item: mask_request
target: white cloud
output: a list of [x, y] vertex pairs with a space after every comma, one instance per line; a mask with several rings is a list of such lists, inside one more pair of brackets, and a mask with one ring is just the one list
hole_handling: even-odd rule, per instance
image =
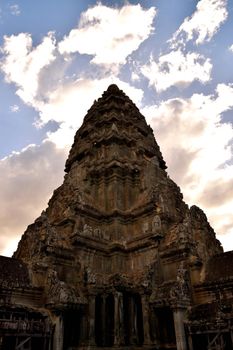
[[140, 77], [139, 74], [135, 73], [137, 72], [132, 72], [131, 75], [131, 80], [135, 82], [138, 81], [140, 81]]
[[201, 55], [197, 53], [193, 52], [185, 54], [180, 50], [172, 51], [165, 55], [160, 56], [157, 62], [152, 58], [151, 58], [149, 63], [141, 67], [141, 71], [144, 76], [149, 79], [149, 84], [155, 88], [158, 92], [163, 91], [167, 89], [172, 86], [186, 87], [195, 81], [200, 81], [198, 82], [204, 83], [209, 81], [212, 67], [210, 60], [205, 58]]
[[10, 10], [11, 14], [15, 16], [19, 16], [21, 12], [20, 8], [18, 4], [14, 4], [10, 6]]
[[10, 106], [10, 111], [14, 113], [20, 112], [18, 111], [20, 110], [18, 105], [15, 104], [15, 105]]
[[[1, 68], [5, 75], [5, 78], [8, 83], [14, 83], [17, 87], [17, 94], [25, 103], [35, 108], [39, 115], [35, 125], [39, 126], [45, 124], [51, 120], [60, 123], [60, 128], [54, 133], [49, 133], [48, 137], [60, 147], [71, 143], [75, 131], [81, 124], [83, 118], [95, 99], [99, 97], [100, 91], [104, 91], [112, 82], [116, 83], [139, 105], [143, 94], [142, 90], [131, 87], [114, 76], [106, 78], [90, 79], [70, 77], [66, 79], [64, 66], [69, 65], [70, 62], [64, 63], [59, 55], [56, 57], [56, 46], [54, 37], [51, 33], [43, 39], [42, 43], [33, 48], [31, 36], [25, 33], [22, 33], [16, 36], [5, 37], [2, 49], [4, 56], [1, 64]], [[11, 111], [17, 112], [16, 106], [11, 106]]]
[[[144, 112], [155, 131], [155, 136], [161, 148], [163, 154], [168, 166], [168, 172], [175, 181], [181, 187], [186, 202], [190, 204], [197, 204], [205, 210], [211, 223], [218, 233], [228, 235], [233, 234], [233, 217], [232, 213], [233, 199], [233, 184], [232, 180], [233, 170], [233, 126], [229, 123], [224, 123], [221, 118], [222, 113], [233, 108], [233, 85], [219, 84], [214, 95], [194, 94], [190, 99], [171, 99], [163, 102], [157, 106], [153, 106], [144, 109]], [[233, 250], [233, 241], [231, 247]]]
[[160, 55], [157, 61], [155, 59], [151, 58], [149, 63], [141, 67], [141, 73], [149, 79], [149, 83], [159, 92], [163, 91], [172, 86], [185, 87], [189, 86], [192, 82], [197, 81], [204, 83], [208, 82], [211, 78], [212, 63], [209, 58], [207, 58], [196, 52], [187, 52], [187, 42], [192, 40], [197, 44], [201, 44], [206, 41], [210, 41], [227, 17], [227, 0], [200, 0], [197, 4], [196, 10], [192, 16], [186, 18], [179, 28], [168, 42], [169, 42], [171, 50], [168, 54]]
[[184, 21], [180, 27], [173, 36], [173, 37], [170, 41], [173, 45], [173, 47], [176, 47], [184, 42], [194, 40], [197, 45], [205, 42], [206, 41], [210, 41], [219, 29], [221, 25], [227, 18], [228, 13], [227, 10], [227, 0], [200, 0], [197, 4], [196, 10], [191, 17], [187, 17]]
[[229, 50], [233, 52], [233, 46], [232, 44], [229, 48]]
[[0, 68], [4, 72], [7, 83], [14, 83], [18, 88], [17, 93], [24, 102], [29, 104], [32, 103], [38, 91], [39, 80], [41, 71], [52, 62], [55, 60], [54, 49], [55, 51], [55, 41], [51, 32], [48, 36], [44, 37], [42, 43], [33, 49], [31, 35], [27, 33], [21, 33], [17, 35], [4, 36], [4, 43], [1, 49], [3, 56]]
[[[138, 104], [140, 103], [143, 93], [141, 89], [136, 89], [118, 79], [116, 74], [106, 77], [100, 72], [95, 71], [90, 79], [81, 76], [85, 74], [80, 73], [78, 79], [76, 74], [69, 76], [66, 75], [66, 70], [72, 64], [72, 60], [67, 60], [58, 53], [55, 39], [53, 33], [49, 33], [38, 46], [33, 46], [32, 39], [30, 35], [26, 33], [22, 33], [18, 35], [5, 36], [2, 48], [3, 58], [0, 66], [8, 83], [14, 83], [17, 88], [16, 94], [27, 104], [34, 108], [38, 113], [38, 119], [34, 124], [38, 126], [43, 125], [52, 120], [60, 123], [60, 129], [54, 133], [49, 133], [48, 138], [61, 147], [71, 143], [75, 131], [80, 125], [84, 116], [91, 105], [94, 99], [98, 98], [100, 91], [104, 91], [112, 82], [116, 83]], [[130, 25], [131, 16], [141, 14], [147, 19], [148, 15], [152, 17], [152, 10], [145, 11], [139, 6], [133, 6], [127, 5], [121, 9], [114, 9], [103, 6], [105, 10], [118, 18], [117, 20], [122, 22], [127, 21]], [[103, 9], [101, 4], [89, 10], [90, 14], [86, 18], [84, 13], [81, 23], [84, 28], [88, 27], [87, 18], [91, 19], [92, 10], [96, 16], [97, 10]]]
[[28, 224], [33, 222], [47, 206], [47, 202], [53, 191], [62, 181], [64, 165], [67, 154], [65, 150], [58, 150], [54, 144], [47, 141], [40, 146], [30, 145], [19, 153], [14, 153], [10, 156], [0, 160], [0, 170], [1, 174], [0, 181], [0, 230], [1, 234], [0, 241], [0, 249], [4, 254], [9, 255], [13, 252], [20, 237], [25, 230]]
[[82, 13], [80, 22], [77, 29], [73, 29], [69, 34], [59, 45], [60, 54], [78, 52], [82, 54], [88, 54], [94, 56], [91, 62], [97, 64], [109, 66], [121, 64], [125, 63], [126, 59], [133, 51], [137, 50], [142, 42], [149, 37], [153, 30], [152, 23], [156, 13], [154, 6], [147, 10], [143, 9], [140, 4], [136, 5], [132, 5], [128, 4], [120, 8], [110, 8], [99, 3], [99, 4]]

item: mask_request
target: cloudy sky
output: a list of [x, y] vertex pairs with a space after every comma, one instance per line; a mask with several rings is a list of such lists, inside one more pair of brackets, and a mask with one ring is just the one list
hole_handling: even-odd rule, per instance
[[110, 1], [44, 0], [38, 1], [18, 0], [14, 1], [0, 0], [0, 196], [0, 254], [11, 255], [22, 233], [46, 207], [53, 190], [62, 183], [64, 163], [75, 132], [80, 125], [87, 110], [111, 83], [115, 83], [129, 95], [145, 115], [154, 132], [168, 166], [168, 173], [181, 188], [186, 202], [190, 205], [195, 204], [204, 209], [226, 251], [233, 249], [233, 49], [233, 0], [180, 0]]

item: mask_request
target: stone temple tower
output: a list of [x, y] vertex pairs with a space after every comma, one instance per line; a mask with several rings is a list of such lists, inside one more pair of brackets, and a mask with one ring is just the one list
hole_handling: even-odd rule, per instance
[[15, 262], [19, 261], [27, 267], [31, 286], [40, 297], [33, 298], [33, 292], [28, 293], [28, 300], [20, 302], [45, 313], [52, 328], [50, 343], [42, 348], [55, 350], [112, 348], [119, 349], [168, 349], [189, 350], [198, 349], [192, 341], [192, 308], [207, 301], [200, 287], [207, 275], [207, 264], [214, 255], [222, 253], [222, 249], [202, 210], [195, 206], [189, 208], [184, 202], [179, 188], [167, 175], [166, 166], [152, 130], [134, 103], [115, 85], [110, 85], [101, 98], [92, 105], [75, 137], [65, 168], [66, 173], [63, 184], [55, 190], [47, 208], [35, 222], [27, 228], [13, 257]]

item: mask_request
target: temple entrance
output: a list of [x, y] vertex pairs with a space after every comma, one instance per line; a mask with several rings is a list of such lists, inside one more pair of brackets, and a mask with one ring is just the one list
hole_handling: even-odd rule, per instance
[[82, 337], [82, 328], [83, 330], [82, 323], [82, 314], [80, 311], [74, 310], [68, 310], [70, 311], [66, 311], [63, 315], [64, 329], [64, 339], [63, 346], [64, 350], [66, 350], [73, 347], [77, 347], [80, 345]]
[[102, 347], [110, 347], [114, 345], [114, 296], [111, 294], [107, 295], [98, 295], [96, 296], [95, 305], [95, 337], [96, 345]]
[[160, 349], [164, 349], [167, 348], [172, 349], [176, 349], [176, 340], [174, 324], [173, 314], [172, 310], [168, 307], [163, 307], [159, 308], [155, 308], [152, 310], [150, 324], [150, 329], [151, 339], [154, 341], [158, 342]]
[[123, 293], [123, 305], [124, 335], [125, 345], [136, 345], [141, 346], [144, 340], [143, 325], [142, 308], [140, 294]]
[[[144, 341], [143, 319], [141, 299], [140, 295], [126, 292], [122, 293], [118, 292], [118, 295], [110, 294], [100, 294], [95, 297], [95, 342], [97, 347], [111, 347], [119, 345], [128, 346], [134, 345], [137, 346], [142, 346]], [[118, 301], [122, 299], [122, 302]]]

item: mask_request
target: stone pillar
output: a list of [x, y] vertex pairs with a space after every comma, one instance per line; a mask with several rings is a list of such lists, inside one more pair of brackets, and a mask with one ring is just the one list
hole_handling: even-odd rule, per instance
[[88, 317], [86, 308], [79, 312], [81, 312], [80, 319], [80, 341], [79, 339], [80, 345], [86, 345], [87, 341], [88, 338], [89, 340], [88, 331], [90, 330], [87, 330], [88, 321], [87, 319]]
[[64, 329], [64, 325], [62, 315], [58, 316], [57, 317], [55, 323], [54, 339], [53, 344], [53, 350], [63, 350], [63, 345]]
[[174, 323], [176, 340], [177, 350], [187, 350], [186, 337], [185, 338], [184, 319], [184, 314], [185, 310], [183, 309], [176, 309], [173, 311]]
[[93, 295], [92, 294], [89, 298], [89, 338], [88, 340], [89, 346], [94, 346], [96, 345], [95, 340], [95, 296]]
[[51, 336], [48, 340], [48, 349], [47, 347], [44, 349], [52, 350], [52, 341]]
[[104, 296], [101, 296], [102, 301], [101, 316], [101, 318], [103, 319], [99, 320], [102, 324], [101, 323], [102, 335], [103, 339], [102, 340], [103, 342], [102, 343], [104, 347], [106, 344], [106, 325], [107, 321], [106, 316], [106, 300], [107, 296], [106, 295], [102, 295]]
[[142, 308], [143, 318], [143, 322], [144, 340], [144, 345], [150, 345], [151, 343], [150, 332], [149, 315], [149, 303], [148, 298], [146, 295], [142, 295], [141, 298]]
[[0, 336], [0, 350], [4, 349], [3, 348], [3, 336]]
[[114, 295], [114, 346], [117, 347], [124, 344], [124, 328], [123, 311], [124, 313], [123, 306], [123, 296], [121, 292], [116, 292]]
[[137, 321], [137, 309], [133, 295], [129, 297], [130, 309], [129, 307], [130, 311], [130, 345], [134, 345], [138, 344], [138, 338]]
[[151, 335], [150, 333], [152, 343], [153, 345], [157, 345], [158, 341], [157, 326], [158, 328], [157, 322], [157, 318], [155, 314], [155, 311], [154, 306], [151, 311], [150, 326]]
[[189, 334], [188, 338], [189, 350], [193, 350], [193, 344], [192, 339], [192, 335]]

